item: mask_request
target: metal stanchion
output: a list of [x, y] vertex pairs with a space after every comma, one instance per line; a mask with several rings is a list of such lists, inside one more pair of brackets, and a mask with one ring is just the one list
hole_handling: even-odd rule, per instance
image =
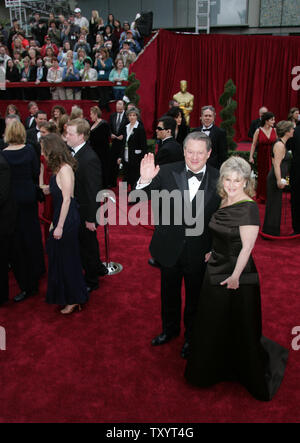
[[[106, 258], [106, 262], [103, 263], [106, 267], [108, 271], [108, 275], [113, 275], [119, 273], [123, 270], [123, 266], [121, 264], [113, 262], [110, 261], [110, 257], [109, 238], [109, 227], [108, 223], [104, 225], [105, 242]], [[112, 197], [110, 193], [109, 192], [104, 194], [105, 200], [104, 198], [104, 203], [108, 203], [108, 199], [109, 200], [115, 204], [116, 204], [116, 200]]]

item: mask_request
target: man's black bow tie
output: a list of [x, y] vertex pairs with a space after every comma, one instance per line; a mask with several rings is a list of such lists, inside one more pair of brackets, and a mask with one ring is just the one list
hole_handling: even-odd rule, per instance
[[75, 154], [75, 150], [71, 147], [68, 146], [68, 148], [71, 153]]
[[188, 180], [193, 177], [195, 177], [199, 180], [197, 181], [201, 181], [203, 177], [203, 172], [195, 173], [190, 170], [187, 170], [187, 178]]

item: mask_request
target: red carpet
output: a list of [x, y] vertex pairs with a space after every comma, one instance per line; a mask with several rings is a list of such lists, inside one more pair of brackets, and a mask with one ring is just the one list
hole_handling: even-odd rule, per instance
[[[261, 284], [264, 334], [290, 349], [290, 356], [283, 384], [271, 403], [262, 403], [255, 400], [239, 384], [227, 383], [220, 384], [210, 389], [197, 389], [187, 385], [183, 376], [185, 361], [181, 359], [180, 352], [183, 342], [183, 336], [162, 347], [152, 349], [150, 342], [154, 335], [160, 332], [160, 317], [159, 270], [148, 265], [148, 247], [152, 232], [140, 226], [110, 227], [111, 259], [124, 265], [124, 271], [115, 276], [101, 278], [101, 288], [91, 295], [90, 301], [83, 311], [67, 317], [62, 316], [55, 307], [49, 306], [44, 302], [46, 281], [42, 285], [39, 295], [18, 305], [12, 301], [0, 310], [0, 326], [5, 327], [7, 336], [7, 351], [0, 351], [1, 384], [0, 397], [0, 422], [184, 422], [281, 422], [300, 421], [300, 353], [291, 349], [292, 329], [300, 323], [299, 275], [300, 263], [300, 240], [288, 241], [269, 241], [259, 238], [255, 250], [255, 258], [260, 273]], [[17, 286], [13, 284], [11, 298], [18, 292]], [[103, 229], [98, 228], [103, 246]]]

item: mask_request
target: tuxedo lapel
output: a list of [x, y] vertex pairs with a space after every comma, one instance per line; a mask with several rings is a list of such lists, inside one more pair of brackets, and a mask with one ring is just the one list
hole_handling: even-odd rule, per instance
[[184, 162], [183, 167], [180, 171], [174, 171], [172, 172], [179, 190], [181, 192], [183, 199], [185, 205], [190, 212], [191, 209], [191, 203], [189, 197], [189, 189], [187, 176], [186, 171], [186, 166]]

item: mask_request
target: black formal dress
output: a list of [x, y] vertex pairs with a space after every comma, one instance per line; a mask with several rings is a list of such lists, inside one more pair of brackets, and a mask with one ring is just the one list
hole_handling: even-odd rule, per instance
[[111, 115], [109, 121], [111, 133], [117, 136], [123, 135], [123, 140], [112, 139], [111, 147], [110, 152], [110, 171], [109, 184], [113, 187], [117, 186], [117, 181], [119, 169], [119, 164], [118, 166], [117, 160], [122, 157], [123, 152], [126, 140], [124, 137], [124, 129], [128, 123], [128, 120], [126, 116], [125, 111], [122, 116], [121, 114], [116, 112]]
[[183, 143], [188, 134], [189, 134], [190, 130], [189, 126], [186, 125], [186, 124], [183, 124], [179, 125], [177, 134], [175, 138], [178, 143], [182, 146], [183, 146]]
[[[182, 283], [184, 279], [186, 292], [184, 316], [186, 342], [190, 340], [192, 324], [198, 301], [199, 293], [206, 266], [205, 261], [205, 254], [211, 250], [211, 237], [207, 227], [211, 216], [217, 209], [220, 203], [220, 199], [216, 192], [216, 185], [219, 174], [217, 170], [207, 165], [205, 173], [198, 190], [204, 191], [204, 206], [196, 208], [196, 196], [191, 203], [187, 201], [185, 193], [189, 192], [189, 187], [185, 161], [160, 166], [159, 172], [150, 185], [143, 189], [151, 197], [151, 190], [164, 190], [168, 192], [179, 191], [182, 199], [182, 204], [170, 204], [170, 220], [167, 225], [163, 223], [162, 214], [163, 205], [158, 208], [153, 207], [154, 215], [157, 221], [149, 249], [152, 257], [161, 265], [161, 308], [162, 330], [167, 336], [179, 335], [181, 322], [181, 293]], [[187, 227], [183, 211], [186, 215], [191, 210], [195, 220], [203, 220], [203, 232], [188, 236]], [[181, 215], [181, 222], [175, 222], [176, 218]]]
[[53, 200], [54, 211], [53, 218], [53, 228], [50, 232], [47, 243], [48, 263], [48, 284], [46, 300], [49, 304], [67, 305], [85, 303], [88, 299], [86, 284], [84, 280], [81, 262], [78, 237], [80, 222], [80, 218], [76, 202], [74, 198], [71, 199], [69, 210], [63, 226], [63, 234], [60, 240], [54, 239], [53, 234], [59, 220], [61, 208], [63, 200], [62, 192], [58, 186], [56, 180], [56, 175], [53, 175], [50, 180], [50, 190]]
[[185, 376], [189, 382], [200, 387], [207, 387], [223, 381], [239, 381], [257, 400], [268, 401], [274, 396], [282, 380], [288, 355], [288, 351], [276, 343], [262, 336], [262, 328], [260, 290], [258, 275], [251, 256], [240, 278], [240, 287], [236, 290], [231, 290], [219, 284], [232, 274], [242, 246], [239, 230], [239, 226], [248, 225], [259, 225], [259, 215], [256, 203], [252, 201], [244, 201], [219, 209], [213, 216], [209, 225], [213, 236], [213, 252], [208, 264], [199, 300], [198, 311], [195, 318], [194, 329], [191, 344], [191, 353], [186, 367]]
[[3, 156], [0, 151], [0, 246], [0, 305], [4, 303], [8, 300], [9, 296], [8, 271], [8, 267], [10, 255], [10, 251], [12, 246], [12, 240], [15, 227], [16, 215], [16, 206], [12, 195], [11, 182], [11, 174], [9, 165]]
[[75, 181], [74, 196], [79, 205], [80, 222], [79, 235], [80, 251], [82, 264], [85, 271], [85, 279], [88, 287], [94, 287], [98, 286], [98, 278], [101, 266], [99, 247], [96, 231], [91, 231], [87, 229], [85, 223], [88, 222], [97, 224], [96, 216], [100, 204], [96, 202], [96, 197], [99, 191], [103, 190], [102, 183], [102, 173], [100, 160], [89, 144], [86, 143], [74, 156], [78, 163], [78, 167], [75, 173]]
[[37, 291], [40, 277], [45, 273], [45, 266], [41, 232], [38, 215], [37, 190], [37, 186], [39, 174], [39, 165], [33, 148], [26, 144], [23, 149], [15, 150], [4, 150], [1, 152], [11, 167], [12, 179], [12, 192], [17, 205], [17, 213], [16, 228], [13, 241], [12, 256], [12, 264], [15, 277], [21, 290], [30, 293]]
[[106, 189], [109, 184], [109, 145], [110, 129], [109, 125], [105, 120], [101, 120], [101, 121], [95, 128], [90, 130], [90, 137], [89, 141], [91, 146], [98, 156], [100, 160], [102, 168], [103, 178], [103, 188]]
[[[277, 187], [277, 181], [274, 170], [274, 166], [272, 166], [267, 178], [267, 198], [266, 205], [264, 222], [262, 231], [269, 235], [276, 236], [280, 236], [281, 217], [282, 211], [282, 200], [283, 190]], [[286, 178], [289, 174], [289, 160], [287, 150], [285, 150], [285, 156], [282, 161], [280, 166], [281, 172], [281, 178]], [[274, 159], [273, 149], [272, 147], [272, 156]]]
[[227, 159], [228, 155], [228, 148], [227, 143], [226, 134], [225, 130], [214, 125], [213, 124], [207, 132], [203, 126], [198, 127], [192, 132], [198, 131], [206, 133], [210, 137], [212, 145], [212, 151], [207, 163], [211, 166], [215, 168], [220, 169], [221, 165]]

